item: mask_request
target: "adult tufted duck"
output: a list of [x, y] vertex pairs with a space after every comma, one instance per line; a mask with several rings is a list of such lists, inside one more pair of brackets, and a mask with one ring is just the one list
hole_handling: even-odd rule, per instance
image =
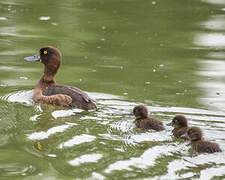
[[163, 124], [160, 120], [153, 118], [149, 117], [148, 115], [148, 111], [147, 107], [146, 107], [143, 105], [139, 105], [135, 107], [134, 106], [133, 113], [134, 114], [136, 118], [134, 122], [136, 126], [137, 127], [144, 130], [152, 129], [157, 131], [161, 131], [165, 129]]
[[62, 56], [60, 52], [57, 48], [50, 46], [46, 46], [40, 49], [38, 54], [31, 57], [29, 57], [23, 58], [27, 61], [39, 61], [44, 64], [44, 73], [39, 81], [36, 85], [34, 89], [33, 99], [36, 103], [40, 103], [56, 105], [67, 107], [80, 108], [80, 109], [89, 110], [95, 110], [97, 109], [96, 105], [93, 100], [89, 98], [89, 97], [86, 93], [79, 89], [71, 86], [57, 85], [55, 79], [54, 81], [54, 76], [55, 76], [61, 64], [61, 62]]

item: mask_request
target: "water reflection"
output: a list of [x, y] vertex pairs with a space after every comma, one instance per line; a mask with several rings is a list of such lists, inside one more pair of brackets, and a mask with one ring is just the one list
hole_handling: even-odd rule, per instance
[[82, 134], [82, 135], [71, 137], [73, 138], [59, 145], [60, 150], [61, 149], [65, 147], [73, 147], [74, 145], [78, 145], [80, 144], [94, 141], [96, 138], [97, 137], [85, 134]]
[[224, 5], [225, 4], [223, 0], [200, 0], [203, 2], [214, 4]]
[[39, 140], [48, 138], [49, 136], [55, 134], [55, 133], [64, 132], [64, 131], [72, 126], [76, 125], [78, 124], [71, 123], [67, 123], [67, 125], [56, 126], [51, 128], [46, 131], [48, 132], [36, 132], [29, 135], [27, 135], [29, 139], [34, 140]]
[[219, 30], [224, 31], [225, 27], [225, 23], [224, 18], [225, 20], [225, 15], [212, 15], [210, 20], [207, 21], [202, 23], [203, 26], [208, 29], [213, 30]]
[[205, 34], [201, 33], [203, 34], [196, 35], [195, 42], [193, 42], [199, 46], [204, 46], [202, 47], [207, 46], [211, 48], [222, 49], [224, 49], [225, 47], [225, 34], [215, 33], [208, 34], [210, 33]]
[[83, 155], [79, 157], [69, 161], [68, 163], [73, 166], [79, 166], [80, 164], [87, 163], [96, 163], [104, 156], [101, 154], [86, 154], [88, 155]]
[[[216, 109], [224, 110], [224, 103], [225, 103], [224, 99], [225, 95], [224, 95], [223, 91], [225, 87], [225, 82], [222, 80], [224, 79], [225, 65], [224, 61], [220, 61], [224, 59], [224, 53], [223, 51], [225, 47], [225, 36], [224, 32], [225, 24], [224, 20], [225, 16], [220, 14], [213, 15], [206, 21], [200, 24], [205, 28], [212, 31], [208, 33], [199, 33], [195, 35], [194, 43], [199, 47], [204, 48], [210, 49], [209, 53], [205, 55], [206, 60], [200, 60], [198, 61], [200, 69], [197, 74], [204, 77], [204, 81], [197, 84], [205, 92], [204, 96], [199, 101], [205, 104]], [[224, 4], [224, 2], [219, 0], [217, 1], [208, 1], [204, 1], [206, 2]]]

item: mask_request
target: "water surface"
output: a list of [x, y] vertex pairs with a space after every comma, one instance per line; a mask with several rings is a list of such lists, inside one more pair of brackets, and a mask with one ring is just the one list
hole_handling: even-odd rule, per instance
[[[185, 1], [173, 0], [164, 1], [160, 0], [153, 1], [139, 0], [87, 0], [43, 1], [7, 0], [0, 3], [0, 146], [0, 179], [122, 179], [225, 179], [225, 152], [212, 154], [197, 154], [191, 152], [187, 142], [179, 141], [171, 136], [171, 128], [167, 126], [165, 131], [159, 132], [137, 130], [132, 122], [134, 118], [129, 114], [136, 104], [146, 104], [152, 116], [162, 119], [165, 124], [169, 122], [175, 114], [181, 113], [188, 117], [190, 124], [198, 126], [204, 130], [205, 138], [220, 144], [221, 148], [225, 151], [225, 109], [225, 83], [224, 79], [225, 65], [224, 61], [225, 53], [225, 4], [223, 0], [189, 0]], [[57, 83], [76, 86], [88, 92], [91, 97], [96, 100], [99, 110], [95, 112], [87, 112], [75, 109], [65, 109], [51, 106], [34, 104], [32, 100], [32, 89], [42, 74], [43, 66], [39, 63], [31, 63], [23, 61], [24, 57], [35, 54], [43, 45], [52, 45], [60, 49], [63, 55], [63, 63], [56, 77]]]

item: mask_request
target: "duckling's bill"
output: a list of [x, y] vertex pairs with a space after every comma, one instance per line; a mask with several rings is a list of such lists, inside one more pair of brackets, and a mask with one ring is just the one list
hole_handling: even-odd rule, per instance
[[31, 62], [34, 61], [40, 61], [40, 56], [38, 54], [33, 56], [27, 57], [25, 57], [24, 60], [27, 61]]
[[166, 124], [168, 126], [173, 126], [173, 123], [171, 122]]

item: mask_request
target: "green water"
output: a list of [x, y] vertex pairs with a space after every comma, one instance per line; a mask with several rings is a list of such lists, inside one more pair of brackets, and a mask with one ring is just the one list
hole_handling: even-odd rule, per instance
[[[225, 90], [225, 82], [224, 78], [225, 66], [225, 0], [157, 0], [153, 1], [145, 0], [49, 0], [30, 1], [22, 0], [6, 0], [0, 2], [0, 145], [0, 179], [124, 179], [225, 179], [225, 153], [207, 154], [190, 154], [188, 143], [179, 141], [171, 137], [171, 128], [167, 126], [164, 132], [142, 131], [135, 128], [133, 122], [134, 118], [129, 115], [135, 105], [140, 104], [145, 104], [153, 116], [162, 119], [164, 124], [168, 123], [175, 114], [181, 113], [187, 116], [191, 125], [199, 126], [204, 130], [205, 138], [220, 144], [221, 148], [225, 151]], [[43, 45], [51, 45], [59, 48], [63, 55], [63, 63], [56, 77], [57, 83], [75, 86], [85, 90], [96, 102], [99, 108], [98, 112], [85, 112], [77, 110], [70, 110], [44, 105], [34, 105], [32, 99], [32, 89], [43, 73], [43, 64], [25, 62], [22, 58], [35, 54]]]

